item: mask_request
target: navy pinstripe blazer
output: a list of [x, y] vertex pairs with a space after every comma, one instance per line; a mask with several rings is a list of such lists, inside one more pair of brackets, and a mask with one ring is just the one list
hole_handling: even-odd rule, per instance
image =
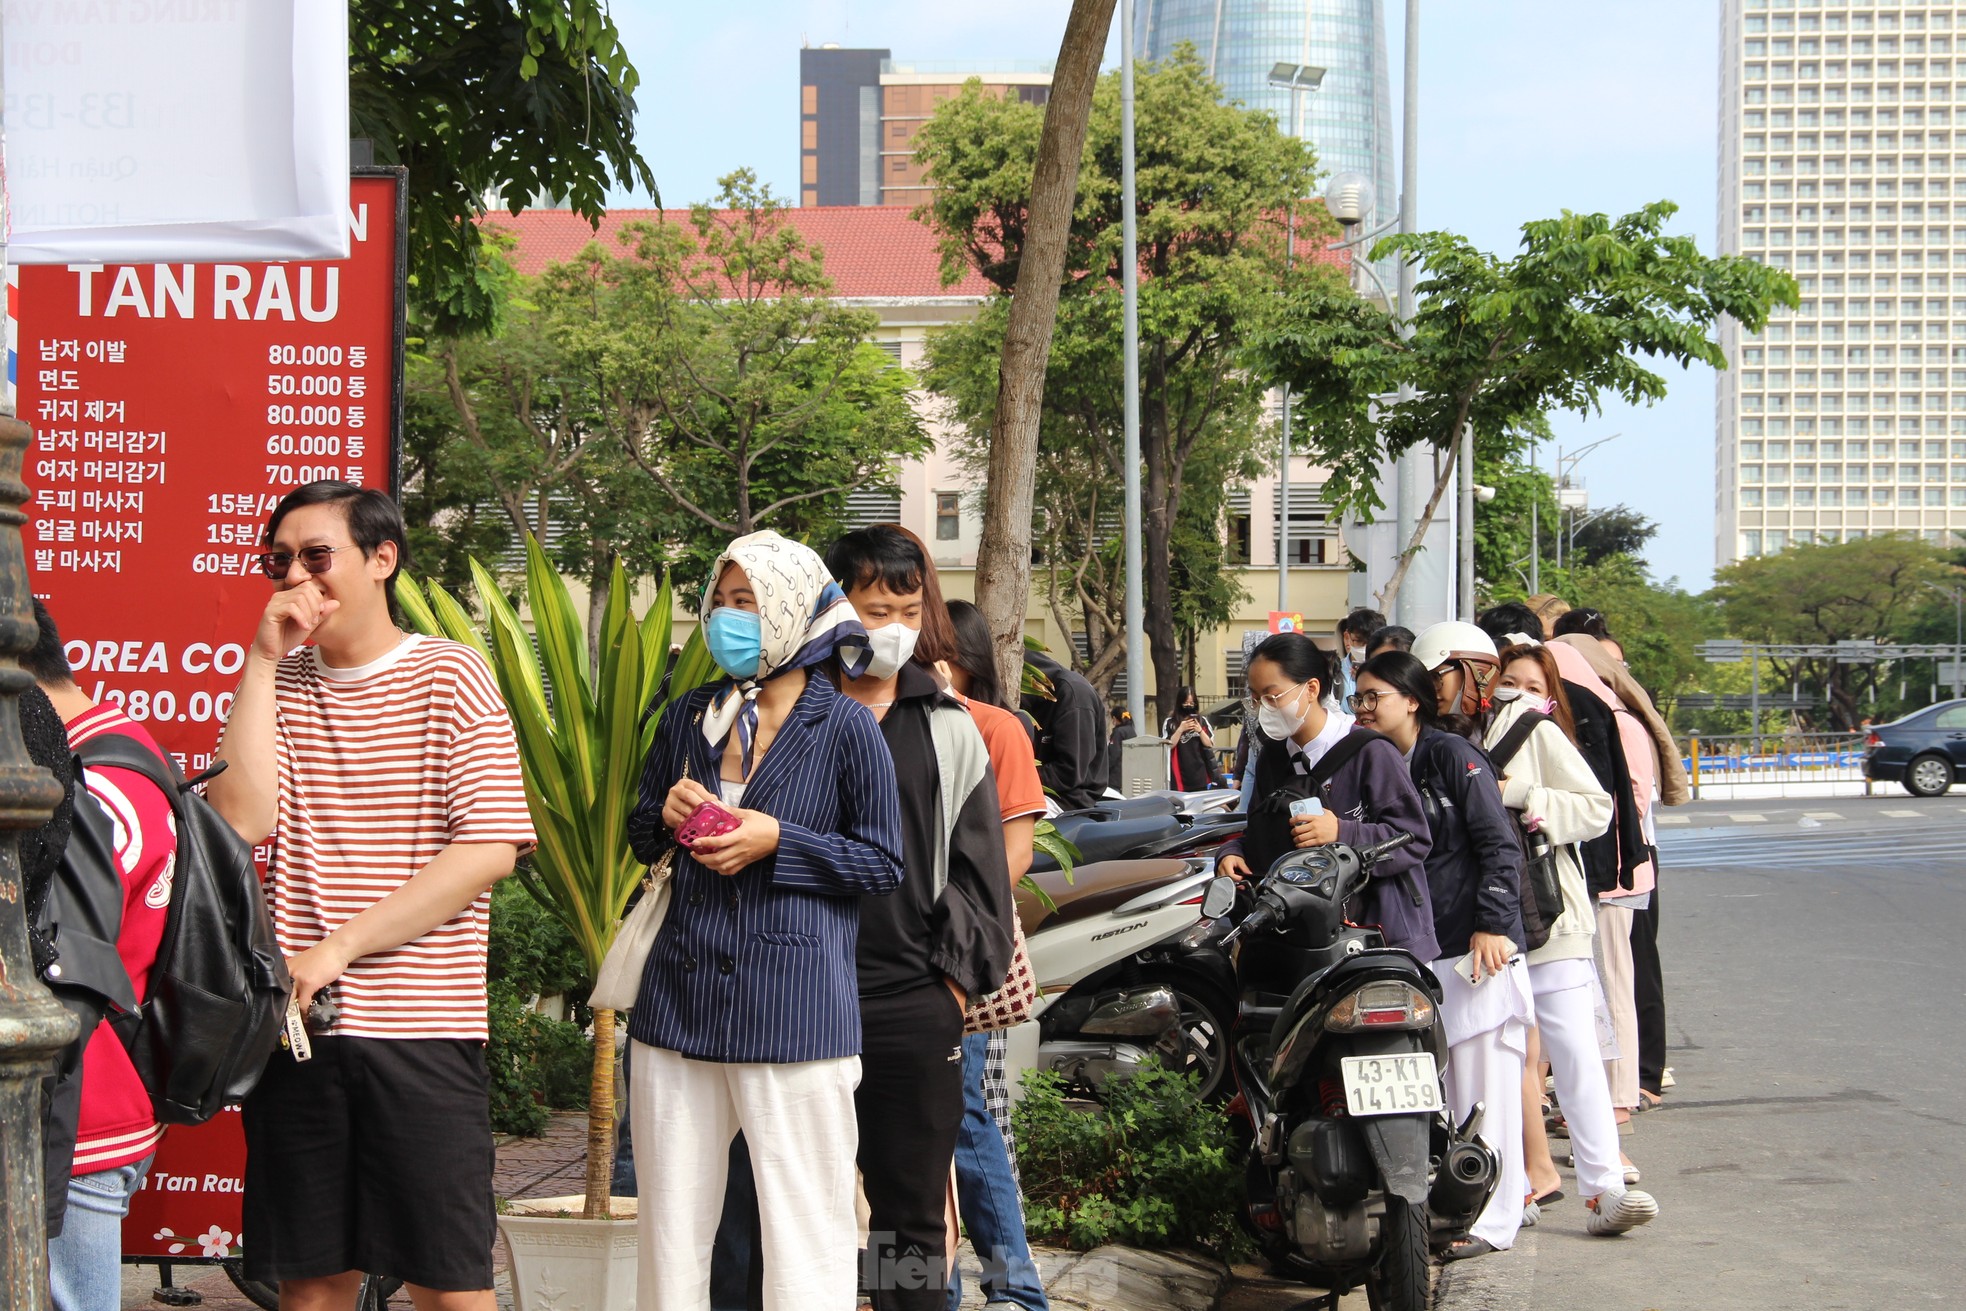
[[[668, 912], [647, 961], [629, 1032], [635, 1040], [697, 1059], [725, 1062], [788, 1063], [858, 1055], [861, 1045], [856, 969], [859, 895], [891, 893], [901, 881], [903, 840], [893, 762], [874, 716], [816, 671], [751, 775], [742, 806], [771, 814], [782, 826], [779, 852], [726, 878], [702, 867], [685, 850], [676, 853]], [[699, 717], [718, 684], [689, 693], [665, 711], [643, 771], [639, 801], [627, 828], [636, 857], [651, 864], [672, 841], [660, 818], [665, 798], [688, 760], [691, 776], [715, 791], [721, 751], [704, 740]]]

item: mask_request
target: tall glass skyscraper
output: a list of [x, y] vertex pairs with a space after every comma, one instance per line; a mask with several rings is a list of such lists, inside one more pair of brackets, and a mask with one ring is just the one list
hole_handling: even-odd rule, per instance
[[[1284, 128], [1314, 144], [1327, 173], [1357, 171], [1373, 179], [1376, 208], [1366, 230], [1382, 225], [1397, 212], [1394, 121], [1391, 111], [1383, 0], [1142, 0], [1136, 23], [1136, 56], [1144, 60], [1167, 59], [1181, 42], [1189, 42], [1229, 99], [1272, 112]], [[1299, 93], [1298, 123], [1291, 123], [1291, 92], [1268, 85], [1268, 75], [1276, 63], [1311, 64], [1328, 70], [1319, 91]]]

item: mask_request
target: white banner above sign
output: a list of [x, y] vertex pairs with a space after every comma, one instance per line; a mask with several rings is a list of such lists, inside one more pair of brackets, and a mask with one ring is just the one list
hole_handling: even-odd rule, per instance
[[348, 4], [335, 0], [4, 0], [6, 178], [11, 226], [8, 255], [16, 263], [153, 263], [342, 258], [348, 257]]

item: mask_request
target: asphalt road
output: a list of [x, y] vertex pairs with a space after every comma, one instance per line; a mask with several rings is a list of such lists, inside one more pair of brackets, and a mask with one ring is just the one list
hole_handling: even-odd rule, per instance
[[1876, 798], [1706, 803], [1670, 812], [1687, 822], [1664, 828], [1661, 946], [1667, 977], [1672, 1064], [1679, 1082], [1663, 1109], [1641, 1115], [1625, 1147], [1663, 1207], [1658, 1222], [1618, 1240], [1588, 1238], [1574, 1191], [1509, 1253], [1450, 1267], [1440, 1305], [1460, 1311], [1537, 1307], [1622, 1311], [1724, 1311], [1733, 1307], [1822, 1309], [1966, 1305], [1966, 1082], [1966, 795], [1928, 801], [1879, 794]]

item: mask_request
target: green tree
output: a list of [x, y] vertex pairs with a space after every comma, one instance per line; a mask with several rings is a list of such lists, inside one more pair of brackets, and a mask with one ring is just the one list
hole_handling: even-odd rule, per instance
[[[1197, 470], [1226, 475], [1247, 458], [1258, 436], [1263, 382], [1244, 367], [1243, 349], [1284, 286], [1321, 282], [1341, 294], [1335, 272], [1306, 258], [1285, 278], [1285, 215], [1316, 177], [1310, 147], [1281, 133], [1272, 117], [1221, 102], [1220, 91], [1188, 47], [1136, 76], [1136, 164], [1146, 625], [1158, 703], [1169, 705], [1182, 678], [1175, 542], [1192, 496], [1219, 515], [1221, 486], [1203, 487]], [[1066, 259], [1068, 283], [1059, 302], [1053, 360], [1044, 388], [1045, 436], [1074, 441], [1113, 470], [1121, 459], [1121, 171], [1119, 83], [1114, 73], [1096, 89]], [[940, 109], [916, 140], [939, 190], [924, 214], [943, 236], [945, 256], [961, 255], [1002, 288], [1020, 269], [1020, 217], [1029, 207], [1015, 192], [1020, 169], [1012, 154], [1030, 140], [1034, 108], [996, 99], [974, 85]], [[979, 367], [953, 359], [955, 351], [976, 349], [978, 334], [950, 334], [936, 344], [928, 377], [934, 390], [950, 375], [974, 379]], [[1317, 210], [1297, 214], [1299, 238], [1308, 253], [1336, 230]], [[995, 410], [971, 397], [959, 400], [958, 412], [976, 434], [995, 420]], [[1196, 550], [1220, 563], [1219, 527]]]
[[[1665, 395], [1667, 382], [1645, 360], [1727, 367], [1714, 333], [1723, 314], [1758, 332], [1776, 305], [1796, 306], [1798, 290], [1790, 275], [1741, 256], [1703, 256], [1692, 238], [1664, 233], [1677, 206], [1661, 200], [1620, 218], [1572, 213], [1523, 225], [1522, 251], [1508, 260], [1480, 251], [1458, 234], [1433, 232], [1396, 236], [1377, 243], [1372, 258], [1405, 257], [1420, 265], [1419, 303], [1410, 338], [1402, 337], [1392, 314], [1317, 282], [1292, 289], [1256, 355], [1269, 379], [1291, 384], [1314, 458], [1332, 468], [1326, 499], [1366, 516], [1382, 506], [1374, 486], [1386, 461], [1418, 447], [1436, 451], [1442, 473], [1379, 600], [1389, 610], [1452, 477], [1458, 445], [1471, 427], [1478, 453], [1501, 459], [1516, 454], [1537, 421], [1552, 412], [1598, 413], [1606, 397], [1647, 404]], [[1382, 406], [1380, 397], [1410, 387], [1409, 397]]]
[[840, 528], [849, 494], [859, 489], [892, 487], [898, 462], [925, 453], [932, 444], [910, 397], [914, 379], [868, 342], [879, 315], [834, 301], [820, 251], [784, 220], [784, 205], [746, 169], [723, 178], [717, 205], [697, 204], [687, 225], [663, 221], [627, 225], [633, 253], [619, 257], [597, 245], [546, 275], [541, 306], [553, 323], [552, 337], [582, 391], [584, 428], [622, 453], [657, 496], [647, 514], [686, 577], [697, 577], [730, 537], [769, 527], [792, 536], [820, 538]]
[[378, 162], [408, 167], [408, 245], [414, 297], [436, 331], [447, 337], [491, 328], [502, 300], [494, 275], [478, 257], [487, 196], [514, 213], [547, 196], [598, 223], [611, 184], [656, 191], [654, 177], [635, 146], [633, 94], [638, 82], [604, 0], [350, 0], [349, 88], [351, 133], [373, 141]]
[[1486, 451], [1477, 451], [1475, 482], [1496, 489], [1493, 501], [1477, 505], [1474, 524], [1476, 573], [1479, 592], [1484, 597], [1522, 594], [1529, 590], [1531, 553], [1539, 552], [1545, 567], [1552, 558], [1553, 535], [1559, 517], [1552, 476], [1517, 456], [1498, 456]]
[[1614, 504], [1589, 515], [1567, 533], [1564, 551], [1566, 564], [1574, 560], [1578, 566], [1597, 564], [1617, 556], [1626, 556], [1642, 561], [1644, 547], [1659, 533], [1659, 524], [1623, 504]]
[[[1729, 635], [1759, 642], [1818, 646], [1843, 641], [1896, 639], [1928, 609], [1935, 596], [1924, 585], [1956, 578], [1939, 549], [1907, 536], [1883, 534], [1832, 545], [1815, 543], [1792, 546], [1777, 554], [1746, 558], [1718, 570], [1712, 594]], [[1879, 695], [1887, 670], [1879, 664], [1844, 664], [1821, 659], [1768, 660], [1774, 682], [1826, 688], [1832, 724], [1841, 729], [1853, 729]]]

